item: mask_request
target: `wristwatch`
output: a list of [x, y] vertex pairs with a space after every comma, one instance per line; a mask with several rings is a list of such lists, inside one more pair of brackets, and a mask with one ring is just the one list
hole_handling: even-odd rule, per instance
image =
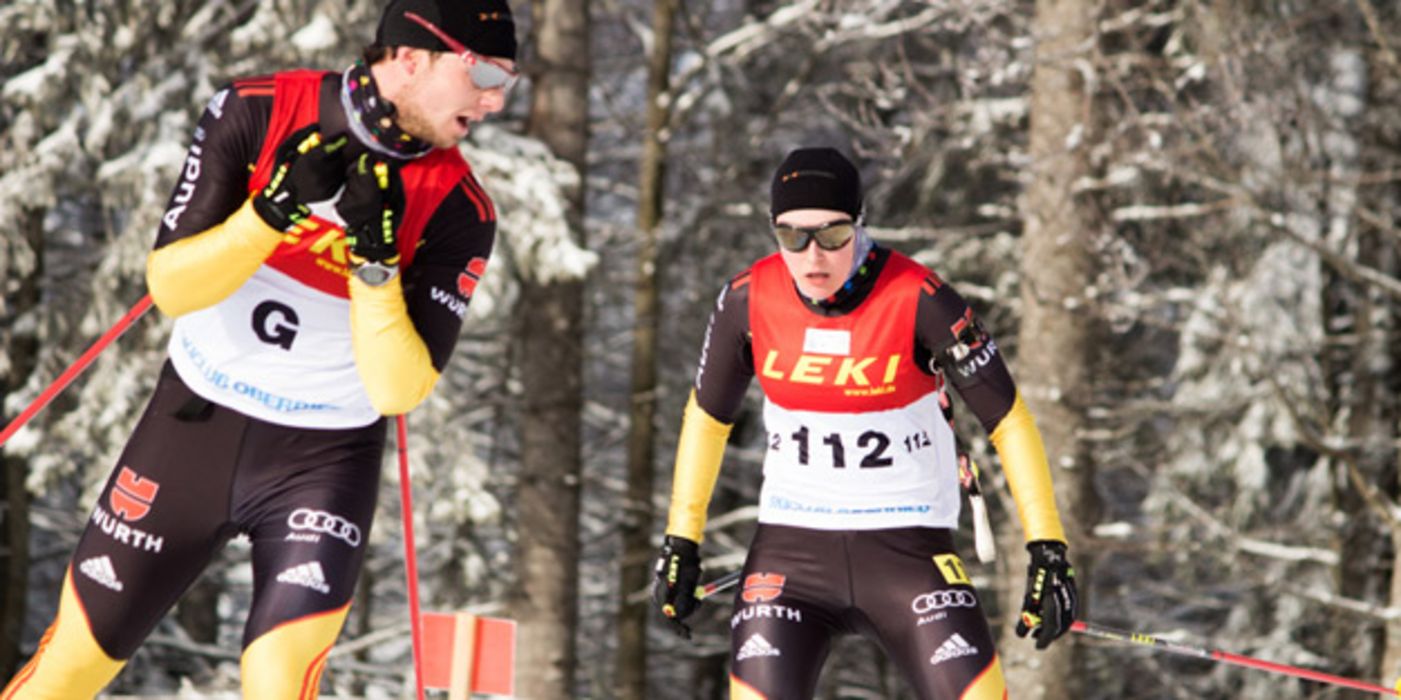
[[365, 261], [352, 265], [351, 272], [355, 277], [368, 286], [373, 287], [381, 286], [389, 282], [398, 274], [399, 268], [397, 264], [388, 264], [372, 261]]

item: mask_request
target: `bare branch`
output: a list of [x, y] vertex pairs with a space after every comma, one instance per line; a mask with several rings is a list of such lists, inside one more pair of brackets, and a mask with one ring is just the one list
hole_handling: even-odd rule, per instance
[[1364, 19], [1373, 38], [1377, 43], [1386, 62], [1395, 70], [1401, 70], [1401, 63], [1387, 41], [1385, 32], [1382, 28], [1375, 9], [1370, 0], [1356, 0], [1356, 4]]
[[1337, 273], [1355, 283], [1372, 285], [1396, 298], [1401, 299], [1401, 281], [1394, 278], [1374, 268], [1360, 264], [1330, 249], [1320, 241], [1314, 240], [1300, 234], [1287, 224], [1285, 215], [1267, 211], [1258, 207], [1251, 207], [1251, 211], [1261, 220], [1271, 225], [1274, 229], [1285, 233], [1288, 237], [1319, 255], [1320, 259]]

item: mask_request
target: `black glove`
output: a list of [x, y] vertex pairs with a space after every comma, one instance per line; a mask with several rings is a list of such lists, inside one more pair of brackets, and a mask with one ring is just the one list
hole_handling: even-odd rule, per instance
[[653, 586], [653, 599], [662, 614], [673, 626], [678, 635], [690, 639], [690, 628], [683, 621], [699, 607], [700, 603], [696, 596], [696, 589], [702, 573], [698, 544], [686, 538], [668, 535], [664, 539], [655, 567], [655, 578]]
[[281, 231], [285, 231], [311, 215], [308, 203], [330, 199], [343, 184], [345, 169], [341, 150], [347, 142], [346, 135], [325, 138], [314, 123], [288, 135], [278, 146], [270, 179], [267, 185], [253, 196], [253, 206], [258, 215], [270, 226]]
[[1037, 540], [1026, 544], [1030, 556], [1027, 585], [1019, 620], [1015, 632], [1020, 637], [1026, 637], [1029, 632], [1036, 640], [1036, 649], [1043, 650], [1055, 640], [1069, 631], [1077, 613], [1078, 601], [1074, 570], [1067, 559], [1067, 544], [1056, 541]]
[[366, 152], [350, 165], [346, 172], [345, 189], [336, 205], [337, 212], [346, 223], [346, 239], [354, 256], [372, 262], [397, 265], [399, 255], [396, 233], [404, 208], [404, 194], [398, 164], [375, 158]]

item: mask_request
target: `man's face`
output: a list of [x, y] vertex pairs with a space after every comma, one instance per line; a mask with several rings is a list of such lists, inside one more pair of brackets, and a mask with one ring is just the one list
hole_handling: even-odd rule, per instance
[[[452, 147], [466, 137], [472, 123], [481, 121], [504, 108], [506, 96], [503, 88], [481, 89], [472, 81], [466, 64], [454, 54], [425, 52], [431, 54], [410, 77], [394, 102], [397, 111], [396, 120], [400, 127], [411, 135], [440, 148]], [[514, 71], [514, 62], [508, 59], [492, 58], [493, 63]]]

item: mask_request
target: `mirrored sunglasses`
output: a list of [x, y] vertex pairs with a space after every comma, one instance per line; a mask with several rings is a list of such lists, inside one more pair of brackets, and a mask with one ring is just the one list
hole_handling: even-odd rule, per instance
[[469, 51], [464, 55], [459, 55], [467, 62], [470, 79], [477, 87], [484, 90], [500, 88], [504, 91], [509, 92], [520, 78], [519, 74], [504, 67], [485, 57], [479, 57]]
[[813, 240], [822, 250], [833, 251], [838, 250], [844, 246], [854, 237], [856, 229], [854, 222], [847, 220], [839, 220], [812, 227], [802, 227], [783, 224], [773, 224], [773, 230], [775, 237], [782, 248], [791, 252], [803, 252]]
[[405, 12], [404, 17], [422, 26], [449, 47], [463, 62], [467, 68], [469, 76], [476, 87], [483, 90], [498, 89], [508, 92], [520, 78], [519, 74], [499, 64], [484, 56], [480, 56], [453, 38], [440, 28], [416, 13], [412, 12]]

